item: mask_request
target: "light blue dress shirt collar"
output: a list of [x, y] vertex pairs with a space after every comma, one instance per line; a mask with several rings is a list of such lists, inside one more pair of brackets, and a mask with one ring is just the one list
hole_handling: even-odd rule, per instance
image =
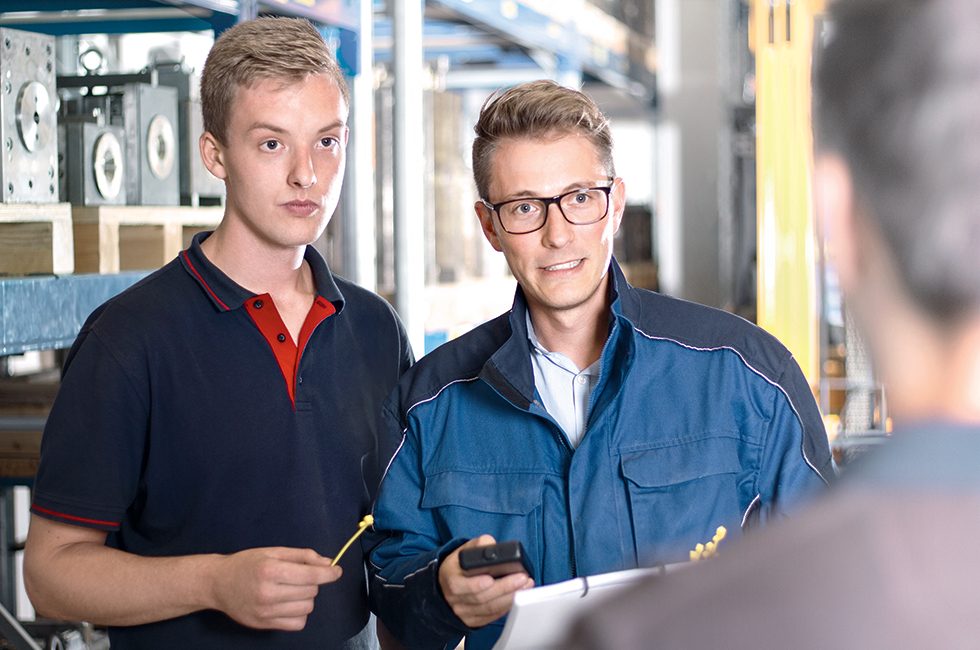
[[581, 371], [570, 359], [561, 353], [549, 351], [541, 344], [536, 335], [528, 311], [526, 318], [531, 360], [534, 377], [535, 387], [545, 409], [561, 427], [572, 447], [576, 448], [585, 433], [592, 393], [599, 380], [600, 359]]

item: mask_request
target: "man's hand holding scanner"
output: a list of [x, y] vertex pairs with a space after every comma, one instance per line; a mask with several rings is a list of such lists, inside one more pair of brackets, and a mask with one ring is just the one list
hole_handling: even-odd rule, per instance
[[487, 574], [467, 576], [460, 566], [459, 559], [460, 551], [493, 544], [497, 541], [491, 535], [482, 535], [461, 546], [443, 560], [439, 569], [439, 583], [446, 600], [457, 616], [470, 628], [477, 628], [489, 624], [508, 613], [513, 603], [514, 592], [535, 586], [533, 579], [525, 572], [514, 573], [495, 578]]

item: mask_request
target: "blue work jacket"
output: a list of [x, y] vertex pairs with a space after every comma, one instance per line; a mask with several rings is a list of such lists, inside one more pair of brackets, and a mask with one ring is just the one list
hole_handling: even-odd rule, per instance
[[686, 560], [690, 549], [711, 539], [720, 524], [733, 535], [788, 511], [826, 483], [834, 470], [823, 424], [807, 382], [789, 352], [771, 335], [742, 319], [722, 311], [630, 287], [615, 261], [610, 265], [611, 328], [601, 356], [600, 377], [592, 395], [586, 433], [574, 450], [535, 392], [525, 318], [527, 304], [519, 288], [511, 311], [434, 350], [409, 370], [385, 405], [381, 434], [392, 453], [374, 509], [376, 532], [382, 537], [369, 555], [370, 597], [374, 611], [408, 647], [453, 647], [465, 634], [467, 650], [492, 647], [502, 629], [503, 620], [474, 631], [465, 626], [446, 603], [438, 584], [439, 561], [467, 540], [488, 532], [498, 540], [521, 540], [532, 564], [535, 583], [542, 586], [579, 576]]

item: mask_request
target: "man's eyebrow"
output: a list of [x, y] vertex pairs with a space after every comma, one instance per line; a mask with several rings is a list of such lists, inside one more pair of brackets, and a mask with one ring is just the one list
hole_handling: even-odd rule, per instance
[[279, 126], [273, 124], [262, 122], [258, 122], [253, 124], [249, 127], [248, 131], [266, 130], [271, 131], [277, 133], [284, 133], [287, 131], [285, 129]]
[[[249, 127], [248, 131], [266, 130], [276, 133], [286, 133], [289, 131], [281, 126], [266, 122], [256, 122]], [[326, 132], [345, 127], [347, 123], [341, 120], [337, 120], [318, 129], [318, 133]]]
[[529, 190], [521, 190], [508, 195], [504, 201], [516, 200], [523, 198], [550, 198], [553, 196], [560, 195], [573, 190], [593, 187], [597, 180], [588, 180], [586, 181], [578, 181], [568, 184], [555, 195], [544, 196], [540, 193]]
[[343, 128], [347, 126], [346, 122], [342, 120], [337, 120], [333, 122], [320, 128], [319, 132], [325, 132], [335, 130], [339, 128]]

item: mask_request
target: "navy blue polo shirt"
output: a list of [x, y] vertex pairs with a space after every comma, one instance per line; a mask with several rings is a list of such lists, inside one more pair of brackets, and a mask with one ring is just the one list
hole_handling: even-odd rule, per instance
[[[50, 519], [109, 531], [109, 545], [146, 557], [231, 552], [265, 546], [309, 547], [333, 557], [369, 510], [374, 487], [361, 470], [374, 446], [382, 402], [413, 358], [404, 330], [391, 307], [376, 295], [331, 274], [321, 255], [309, 246], [305, 254], [318, 292], [297, 344], [293, 343], [269, 295], [256, 295], [237, 285], [207, 260], [199, 245], [209, 233], [201, 233], [178, 258], [97, 309], [88, 319], [68, 355], [61, 386], [44, 431], [31, 512]], [[348, 552], [341, 561], [345, 573], [339, 582], [323, 586], [303, 632], [261, 632], [240, 626], [221, 612], [206, 611], [158, 623], [110, 630], [113, 648], [212, 648], [334, 647], [366, 625], [368, 613], [362, 556]]]

